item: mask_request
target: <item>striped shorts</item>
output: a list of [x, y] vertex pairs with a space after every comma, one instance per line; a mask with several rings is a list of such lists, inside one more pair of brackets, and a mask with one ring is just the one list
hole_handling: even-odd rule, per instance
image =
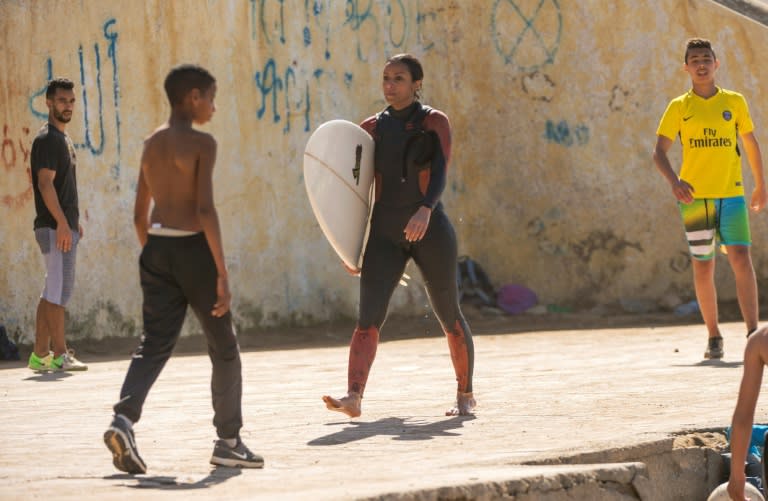
[[691, 204], [678, 203], [683, 222], [691, 256], [695, 259], [702, 260], [712, 259], [715, 255], [715, 250], [718, 243], [723, 246], [736, 245], [751, 246], [751, 235], [745, 198], [741, 196], [736, 197], [709, 199], [697, 199]]
[[80, 235], [77, 231], [72, 231], [72, 246], [70, 251], [65, 253], [56, 248], [56, 230], [51, 228], [36, 228], [35, 237], [44, 258], [46, 268], [45, 285], [40, 297], [48, 302], [64, 307], [68, 302], [74, 288], [76, 252]]

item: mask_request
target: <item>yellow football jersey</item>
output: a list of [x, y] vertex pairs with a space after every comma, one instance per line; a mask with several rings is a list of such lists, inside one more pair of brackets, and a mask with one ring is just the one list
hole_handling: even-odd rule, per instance
[[718, 92], [707, 100], [697, 95], [692, 90], [672, 100], [669, 104], [659, 124], [657, 134], [675, 140], [679, 135], [682, 146], [682, 164], [679, 177], [694, 187], [694, 198], [725, 198], [744, 194], [740, 153], [737, 143], [737, 135], [753, 132], [754, 127], [745, 98], [740, 93], [718, 88]]

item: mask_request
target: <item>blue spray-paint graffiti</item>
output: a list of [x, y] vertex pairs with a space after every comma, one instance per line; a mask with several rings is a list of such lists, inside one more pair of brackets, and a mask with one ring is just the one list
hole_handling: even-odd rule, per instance
[[262, 70], [255, 73], [254, 78], [257, 87], [261, 94], [261, 107], [256, 111], [257, 118], [262, 119], [267, 111], [268, 98], [271, 102], [272, 112], [272, 122], [277, 123], [281, 121], [282, 117], [278, 108], [278, 97], [280, 92], [284, 92], [284, 99], [285, 121], [283, 132], [288, 133], [291, 129], [291, 117], [293, 109], [298, 110], [304, 109], [305, 124], [304, 131], [310, 131], [310, 122], [309, 117], [311, 106], [308, 82], [304, 88], [300, 98], [292, 97], [291, 89], [297, 89], [296, 75], [294, 69], [290, 67], [286, 69], [282, 76], [278, 75], [276, 60], [270, 58]]
[[271, 93], [273, 114], [273, 122], [278, 123], [281, 118], [277, 109], [277, 100], [278, 92], [282, 90], [283, 86], [282, 80], [276, 74], [276, 63], [273, 59], [269, 59], [262, 72], [257, 71], [254, 77], [257, 87], [262, 94], [262, 104], [257, 112], [257, 116], [260, 120], [265, 115], [267, 98]]
[[[515, 64], [520, 71], [530, 72], [537, 71], [542, 67], [553, 63], [559, 46], [563, 23], [559, 4], [557, 0], [539, 0], [532, 12], [527, 13], [530, 9], [528, 1], [524, 6], [520, 0], [495, 0], [492, 11], [491, 24], [491, 33], [497, 51], [507, 64]], [[512, 35], [510, 27], [518, 25], [523, 21], [523, 27], [516, 36]]]
[[[260, 33], [266, 45], [273, 45], [274, 40], [278, 40], [283, 45], [287, 44], [285, 13], [285, 0], [250, 0], [250, 13], [251, 39], [256, 40]], [[309, 18], [314, 17], [317, 22], [320, 15], [326, 10], [320, 0], [304, 0], [304, 6], [306, 18], [306, 24], [301, 30], [301, 37], [304, 47], [312, 46], [313, 37]], [[326, 50], [325, 55], [326, 59], [330, 59], [330, 53], [328, 49], [330, 34], [330, 23], [326, 23]], [[277, 15], [269, 7], [278, 6]]]
[[75, 144], [76, 147], [89, 149], [91, 153], [97, 156], [103, 154], [104, 142], [103, 105], [101, 83], [101, 67], [99, 47], [98, 44], [94, 44], [94, 49], [96, 65], [96, 88], [98, 92], [98, 103], [99, 133], [100, 143], [98, 147], [94, 147], [91, 136], [91, 130], [89, 123], [88, 89], [85, 74], [85, 68], [82, 45], [79, 46], [78, 52], [80, 67], [80, 74], [82, 94], [83, 106], [85, 110], [84, 117], [85, 142], [80, 144]]
[[109, 42], [107, 54], [112, 63], [113, 98], [115, 110], [116, 144], [116, 162], [112, 168], [112, 175], [114, 179], [118, 179], [120, 174], [121, 148], [121, 134], [120, 129], [121, 125], [120, 110], [120, 90], [117, 51], [117, 41], [118, 35], [116, 31], [109, 31], [117, 24], [114, 18], [108, 20], [103, 26], [103, 32], [105, 37]]
[[580, 124], [573, 126], [569, 125], [565, 120], [555, 124], [552, 120], [547, 120], [544, 137], [549, 141], [568, 147], [575, 145], [585, 145], [589, 142], [590, 136], [589, 128], [585, 124]]
[[435, 22], [437, 19], [437, 12], [433, 11], [425, 12], [421, 10], [421, 0], [417, 0], [417, 15], [416, 19], [417, 31], [417, 44], [425, 51], [432, 49], [435, 45], [435, 43], [426, 39], [425, 33], [429, 31], [426, 27], [429, 21]]
[[52, 59], [48, 58], [45, 63], [45, 75], [44, 77], [45, 83], [38, 91], [31, 95], [28, 101], [28, 106], [33, 116], [41, 120], [46, 120], [48, 117], [48, 112], [42, 112], [35, 109], [34, 103], [39, 98], [45, 95], [47, 88], [47, 84], [53, 77]]
[[360, 33], [363, 27], [366, 22], [370, 22], [378, 34], [378, 25], [375, 17], [372, 12], [372, 0], [367, 1], [367, 6], [361, 10], [360, 0], [347, 0], [345, 8], [345, 20], [343, 24], [350, 27], [357, 35], [357, 56], [359, 60], [365, 62], [367, 61], [361, 43]]
[[[305, 27], [305, 47], [311, 45], [312, 38], [310, 25], [311, 19], [314, 19], [317, 29], [323, 32], [325, 45], [324, 56], [326, 60], [330, 60], [331, 54], [329, 49], [330, 45], [330, 35], [331, 31], [330, 22], [326, 22], [324, 26], [322, 24], [321, 15], [328, 11], [326, 10], [320, 0], [313, 0], [311, 10], [309, 4], [310, 0], [305, 0], [305, 12], [307, 25]], [[308, 39], [310, 43], [306, 43]]]
[[[75, 143], [75, 148], [88, 150], [93, 156], [102, 156], [107, 142], [104, 120], [104, 109], [102, 75], [101, 52], [99, 44], [95, 42], [93, 46], [95, 69], [95, 86], [89, 84], [86, 59], [82, 43], [78, 48], [79, 75], [82, 92], [82, 102], [84, 129], [84, 141]], [[108, 43], [107, 56], [112, 66], [112, 95], [115, 112], [115, 137], [116, 159], [115, 163], [111, 168], [113, 178], [118, 179], [120, 174], [121, 139], [120, 134], [120, 108], [119, 68], [117, 54], [117, 41], [118, 35], [115, 29], [116, 20], [112, 18], [106, 21], [103, 26], [103, 34]], [[45, 71], [45, 82], [41, 88], [30, 96], [28, 105], [32, 115], [39, 119], [44, 120], [48, 118], [48, 112], [35, 109], [35, 101], [45, 95], [48, 81], [54, 78], [53, 61], [50, 56], [44, 63]], [[95, 88], [97, 95], [97, 109], [92, 112], [88, 93]], [[97, 135], [91, 125], [91, 117], [93, 113], [98, 119], [98, 130]], [[94, 141], [94, 135], [98, 136], [98, 145]]]
[[[267, 14], [267, 9], [269, 0], [258, 0], [258, 9], [256, 4], [256, 0], [250, 0], [251, 20], [251, 37], [254, 41], [257, 36], [257, 25], [259, 26], [262, 34], [267, 44], [272, 44], [272, 37], [277, 30], [277, 38], [282, 45], [286, 44], [285, 25], [285, 17], [284, 6], [285, 0], [272, 0], [272, 3], [278, 4], [278, 15], [276, 20], [269, 20]], [[258, 15], [258, 23], [256, 19]]]
[[[399, 48], [404, 44], [408, 33], [408, 19], [406, 10], [402, 0], [393, 0], [387, 8], [387, 14], [390, 18], [389, 25], [389, 38], [390, 42], [394, 47]], [[402, 25], [399, 30], [399, 38], [394, 31], [398, 28], [396, 21], [399, 20]], [[397, 9], [392, 8], [396, 5]], [[396, 9], [397, 13], [394, 12]]]
[[[286, 117], [285, 124], [283, 130], [284, 133], [288, 133], [290, 131], [291, 121], [291, 111], [290, 92], [291, 82], [295, 88], [296, 84], [296, 80], [295, 73], [293, 68], [288, 67], [285, 72], [284, 82], [285, 84], [285, 92], [284, 96], [285, 102]], [[297, 108], [301, 104], [297, 103]]]
[[[308, 51], [316, 50], [313, 44], [320, 44], [326, 61], [331, 59], [331, 36], [343, 40], [342, 48], [348, 51], [355, 50], [355, 57], [364, 63], [371, 53], [382, 48], [398, 49], [406, 46], [411, 49], [431, 50], [436, 44], [429, 39], [429, 23], [437, 23], [440, 10], [422, 9], [422, 0], [411, 2], [400, 0], [345, 0], [342, 18], [331, 12], [332, 0], [304, 0], [304, 22], [299, 26], [284, 21], [285, 0], [250, 0], [251, 38], [272, 47], [273, 51], [262, 67], [257, 69], [253, 76], [255, 85], [261, 97], [261, 102], [256, 112], [257, 119], [282, 125], [284, 134], [291, 130], [298, 114], [304, 114], [304, 131], [310, 131], [311, 92], [320, 76], [325, 75], [352, 90], [356, 75], [352, 70], [340, 71], [318, 67], [301, 66], [302, 59], [291, 53], [285, 69], [281, 67], [283, 59], [274, 54], [286, 44], [285, 40], [301, 40], [301, 47]], [[289, 33], [290, 28], [298, 31]]]
[[254, 40], [256, 39], [256, 23], [257, 25], [256, 18], [256, 0], [250, 0], [250, 15], [251, 35], [251, 39]]

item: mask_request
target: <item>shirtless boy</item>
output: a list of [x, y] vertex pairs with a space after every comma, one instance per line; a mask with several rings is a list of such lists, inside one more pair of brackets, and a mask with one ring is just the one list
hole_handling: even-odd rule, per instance
[[182, 65], [171, 70], [165, 81], [165, 89], [172, 108], [169, 120], [158, 128], [145, 140], [140, 169], [134, 211], [134, 223], [142, 249], [139, 263], [143, 302], [144, 335], [133, 356], [120, 393], [120, 399], [114, 406], [114, 419], [104, 435], [104, 441], [112, 453], [115, 468], [130, 473], [146, 473], [146, 465], [139, 455], [134, 437], [133, 424], [139, 420], [146, 397], [170, 356], [179, 336], [189, 304], [199, 320], [206, 337], [213, 370], [211, 385], [214, 414], [213, 422], [218, 436], [210, 462], [216, 465], [261, 468], [264, 460], [249, 450], [240, 439], [239, 432], [242, 426], [241, 394], [242, 390], [241, 360], [230, 309], [231, 297], [218, 217], [214, 202], [212, 178], [217, 145], [212, 135], [194, 129], [192, 124], [204, 124], [210, 120], [215, 110], [216, 83], [212, 75], [200, 66]]
[[742, 500], [746, 499], [744, 490], [746, 479], [745, 469], [733, 466], [745, 464], [750, 443], [757, 403], [760, 393], [765, 365], [768, 363], [768, 328], [762, 327], [750, 336], [747, 342], [744, 354], [742, 379], [732, 420], [730, 443], [731, 449], [731, 467], [728, 490], [731, 498], [737, 500]]

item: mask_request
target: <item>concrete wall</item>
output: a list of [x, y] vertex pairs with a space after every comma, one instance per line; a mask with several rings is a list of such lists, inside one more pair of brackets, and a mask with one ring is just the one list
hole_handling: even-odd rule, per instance
[[[669, 447], [673, 440], [639, 445], [629, 450], [591, 453], [592, 462], [584, 462], [574, 458], [562, 458], [516, 468], [508, 467], [487, 478], [477, 477], [473, 483], [457, 484], [446, 479], [429, 479], [433, 486], [405, 492], [395, 492], [369, 497], [364, 501], [407, 501], [470, 500], [487, 501], [505, 499], [517, 501], [635, 501], [639, 500], [676, 501], [705, 500], [716, 487], [727, 479], [723, 474], [723, 457], [714, 449], [703, 447]], [[631, 454], [643, 454], [633, 459]]]
[[[650, 157], [656, 125], [669, 99], [686, 91], [690, 83], [681, 69], [683, 41], [694, 34], [712, 38], [721, 60], [719, 84], [744, 92], [751, 105], [759, 139], [765, 138], [766, 111], [762, 102], [768, 75], [757, 54], [766, 29], [710, 1], [663, 2], [543, 0], [349, 0], [188, 0], [127, 2], [115, 0], [7, 0], [0, 3], [0, 124], [3, 133], [0, 160], [0, 321], [27, 340], [34, 330], [34, 307], [42, 284], [42, 261], [31, 231], [34, 209], [27, 171], [31, 140], [45, 118], [44, 85], [51, 75], [71, 77], [77, 84], [78, 108], [68, 131], [78, 146], [78, 178], [86, 237], [80, 246], [76, 293], [69, 309], [70, 338], [133, 335], [140, 329], [140, 300], [136, 264], [139, 249], [130, 220], [142, 138], [169, 115], [161, 83], [171, 65], [197, 61], [218, 77], [217, 115], [205, 128], [219, 139], [215, 190], [232, 278], [235, 317], [242, 328], [312, 322], [340, 316], [355, 316], [358, 280], [346, 276], [311, 214], [302, 179], [302, 150], [309, 135], [321, 122], [338, 117], [358, 121], [384, 107], [379, 82], [384, 58], [403, 50], [417, 54], [426, 66], [424, 101], [449, 113], [454, 129], [455, 152], [444, 200], [460, 237], [460, 250], [482, 262], [496, 284], [521, 283], [535, 290], [544, 303], [571, 303], [583, 308], [630, 298], [656, 300], [670, 293], [684, 299], [693, 294], [686, 248], [671, 191], [655, 170]], [[390, 311], [422, 315], [429, 308], [416, 271], [412, 287], [398, 289]], [[754, 217], [755, 262], [760, 280], [768, 275], [765, 216]], [[725, 259], [718, 271], [722, 299], [735, 297]]]

